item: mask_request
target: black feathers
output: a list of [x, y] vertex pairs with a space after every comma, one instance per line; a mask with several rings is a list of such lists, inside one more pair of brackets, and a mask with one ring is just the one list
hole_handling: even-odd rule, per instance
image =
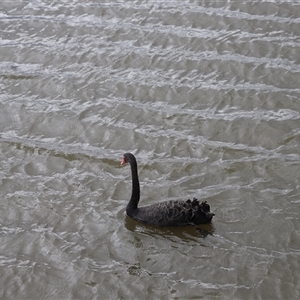
[[138, 204], [140, 196], [139, 182], [138, 178], [136, 158], [130, 153], [126, 153], [122, 161], [122, 164], [126, 163], [130, 163], [132, 175], [132, 196], [126, 208], [127, 215], [133, 219], [144, 223], [163, 227], [174, 226], [194, 225], [208, 223], [211, 221], [214, 214], [210, 212], [210, 207], [206, 201], [200, 203], [196, 198], [185, 200], [187, 201], [179, 200], [166, 201], [138, 208]]

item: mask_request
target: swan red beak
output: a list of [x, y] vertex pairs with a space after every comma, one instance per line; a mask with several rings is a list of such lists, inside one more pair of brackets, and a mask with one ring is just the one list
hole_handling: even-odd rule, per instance
[[127, 163], [125, 159], [125, 158], [124, 156], [121, 162], [121, 165], [123, 165]]

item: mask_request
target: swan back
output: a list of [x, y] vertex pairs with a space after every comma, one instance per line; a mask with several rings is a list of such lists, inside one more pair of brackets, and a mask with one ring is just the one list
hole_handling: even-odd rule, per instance
[[147, 224], [159, 226], [163, 227], [174, 226], [196, 225], [200, 224], [209, 223], [214, 215], [213, 213], [210, 213], [210, 208], [206, 201], [201, 203], [196, 199], [184, 201], [180, 200], [167, 201], [151, 205], [138, 208], [134, 212], [127, 211], [128, 216], [136, 220]]

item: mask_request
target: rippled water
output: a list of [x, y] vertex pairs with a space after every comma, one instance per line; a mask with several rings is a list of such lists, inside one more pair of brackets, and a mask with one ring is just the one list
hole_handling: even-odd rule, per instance
[[[0, 237], [0, 297], [17, 299], [188, 299], [195, 298], [216, 299], [298, 299], [300, 295], [300, 232], [299, 228], [300, 180], [300, 4], [294, 1], [255, 2], [243, 1], [116, 1], [99, 3], [90, 1], [1, 1], [0, 6], [0, 91]], [[194, 227], [161, 229], [136, 223], [125, 216], [125, 208], [131, 192], [130, 167], [120, 167], [122, 154], [132, 151], [138, 159], [141, 184], [141, 203], [148, 204], [163, 200], [197, 198], [208, 201], [215, 215], [212, 224]]]

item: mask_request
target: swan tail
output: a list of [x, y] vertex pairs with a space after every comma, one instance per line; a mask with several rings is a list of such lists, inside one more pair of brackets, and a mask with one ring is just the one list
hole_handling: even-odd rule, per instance
[[192, 223], [197, 224], [202, 224], [210, 222], [215, 214], [210, 212], [210, 205], [205, 201], [201, 202], [201, 203], [195, 198], [192, 199], [194, 200], [187, 200], [187, 202], [191, 207], [190, 211], [189, 212], [189, 217]]

